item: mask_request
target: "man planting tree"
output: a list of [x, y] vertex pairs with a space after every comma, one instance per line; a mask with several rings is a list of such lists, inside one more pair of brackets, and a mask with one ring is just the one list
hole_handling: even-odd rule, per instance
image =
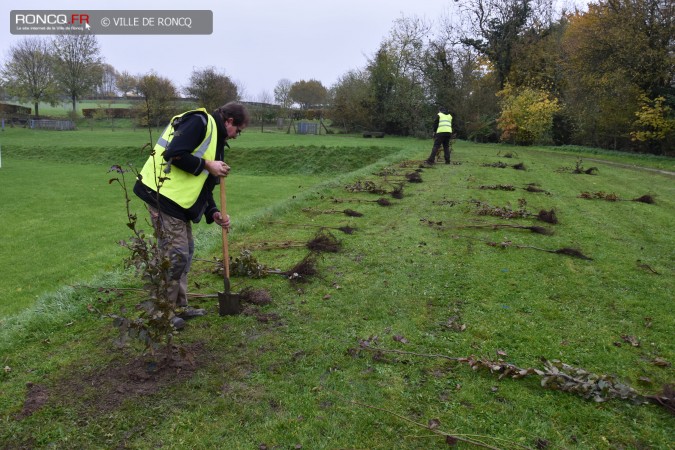
[[191, 223], [198, 223], [204, 216], [207, 223], [215, 223], [226, 229], [231, 225], [229, 216], [221, 214], [213, 198], [213, 189], [231, 169], [224, 161], [224, 149], [229, 139], [235, 139], [249, 124], [249, 113], [243, 105], [232, 101], [210, 113], [202, 108], [185, 112], [173, 117], [156, 144], [153, 153], [145, 164], [134, 187], [134, 193], [146, 203], [162, 249], [171, 262], [169, 274], [171, 280], [167, 294], [176, 309], [176, 316], [171, 320], [175, 329], [183, 329], [186, 319], [206, 314], [206, 310], [187, 307], [187, 276], [190, 269], [194, 251]]
[[452, 117], [446, 108], [441, 106], [437, 115], [434, 121], [433, 129], [435, 130], [434, 135], [434, 142], [430, 156], [426, 161], [430, 165], [435, 163], [437, 154], [442, 145], [444, 152], [445, 163], [450, 165], [450, 155], [451, 151], [450, 146], [450, 141], [452, 133]]

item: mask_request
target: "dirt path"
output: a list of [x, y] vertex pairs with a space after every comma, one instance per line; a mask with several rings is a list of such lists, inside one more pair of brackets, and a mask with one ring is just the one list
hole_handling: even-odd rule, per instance
[[596, 162], [605, 164], [612, 165], [624, 168], [653, 172], [669, 176], [675, 176], [675, 172], [665, 170], [661, 169], [651, 168], [642, 166], [626, 164], [600, 159], [584, 158], [584, 160]]

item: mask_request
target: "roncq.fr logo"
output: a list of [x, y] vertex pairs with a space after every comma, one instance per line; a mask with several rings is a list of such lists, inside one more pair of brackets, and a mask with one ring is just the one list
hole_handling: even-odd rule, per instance
[[64, 14], [40, 13], [31, 13], [27, 14], [15, 14], [15, 25], [67, 25], [69, 24], [84, 25], [89, 29], [89, 15], [76, 13], [68, 15]]

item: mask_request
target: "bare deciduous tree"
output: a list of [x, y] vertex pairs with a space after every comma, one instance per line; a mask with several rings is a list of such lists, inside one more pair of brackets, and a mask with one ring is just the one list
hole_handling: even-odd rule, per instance
[[71, 99], [73, 111], [75, 111], [77, 99], [91, 92], [100, 81], [102, 76], [102, 59], [100, 55], [100, 49], [95, 35], [88, 34], [57, 35], [53, 42], [55, 55], [57, 59], [56, 70], [56, 76], [62, 90], [66, 92]]
[[114, 97], [117, 93], [117, 78], [119, 75], [113, 66], [109, 64], [102, 64], [101, 66], [102, 74], [101, 78], [100, 83], [97, 88], [97, 94], [104, 97]]
[[10, 48], [8, 58], [3, 67], [1, 73], [2, 79], [9, 94], [17, 96], [22, 101], [31, 101], [34, 105], [35, 116], [39, 116], [39, 102], [44, 101], [56, 105], [57, 86], [54, 73], [54, 58], [51, 52], [51, 45], [49, 41], [36, 37], [30, 37], [22, 40]]
[[290, 97], [290, 92], [292, 84], [293, 83], [289, 80], [285, 78], [279, 80], [274, 90], [274, 100], [284, 109], [288, 109], [292, 105], [292, 101]]

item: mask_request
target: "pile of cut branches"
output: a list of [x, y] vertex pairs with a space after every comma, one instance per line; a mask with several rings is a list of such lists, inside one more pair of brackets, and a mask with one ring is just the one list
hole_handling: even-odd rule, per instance
[[501, 168], [505, 168], [509, 166], [505, 163], [500, 161], [499, 162], [491, 163], [487, 163], [481, 164], [481, 167], [488, 167]]
[[530, 376], [540, 377], [540, 384], [543, 388], [571, 393], [596, 402], [603, 402], [614, 399], [628, 400], [638, 404], [652, 403], [663, 407], [672, 414], [675, 414], [675, 385], [666, 385], [661, 393], [654, 395], [642, 394], [627, 384], [621, 382], [611, 375], [596, 374], [584, 369], [570, 365], [558, 360], [550, 360], [542, 358], [543, 368], [521, 368], [500, 358], [494, 359], [472, 355], [465, 357], [453, 357], [437, 354], [427, 354], [375, 347], [371, 344], [378, 342], [378, 337], [374, 336], [364, 340], [359, 340], [359, 349], [349, 349], [347, 354], [356, 355], [362, 350], [373, 352], [375, 360], [386, 360], [385, 353], [432, 358], [440, 358], [466, 364], [473, 370], [486, 370], [493, 374], [498, 374], [498, 380], [508, 377], [512, 379], [520, 379]]
[[358, 180], [351, 184], [345, 186], [345, 189], [350, 192], [367, 192], [377, 194], [384, 194], [388, 193], [388, 190], [370, 180], [366, 180], [362, 181]]
[[564, 173], [569, 172], [575, 174], [582, 174], [595, 175], [599, 172], [597, 167], [592, 167], [585, 169], [582, 165], [582, 159], [577, 160], [574, 168], [566, 167], [562, 167], [556, 170], [556, 172]]
[[[303, 247], [315, 252], [325, 252], [336, 253], [340, 251], [342, 244], [333, 234], [325, 230], [326, 227], [322, 227], [316, 234], [314, 238], [307, 242], [303, 242], [291, 240], [283, 241], [266, 241], [255, 243], [249, 243], [247, 247], [261, 250], [283, 249], [298, 248]], [[350, 234], [356, 229], [349, 227], [340, 227], [341, 231]]]
[[578, 195], [578, 198], [591, 199], [600, 199], [613, 202], [619, 200], [619, 196], [614, 193], [607, 193], [600, 191], [593, 193], [585, 191]]
[[523, 199], [519, 199], [519, 208], [514, 210], [509, 206], [500, 207], [498, 206], [493, 206], [481, 201], [475, 200], [469, 200], [477, 206], [476, 212], [478, 215], [493, 216], [506, 219], [521, 218], [528, 218], [533, 217], [537, 219], [548, 223], [557, 224], [558, 220], [556, 215], [554, 209], [548, 210], [541, 210], [536, 214], [530, 212], [525, 209], [526, 201]]

